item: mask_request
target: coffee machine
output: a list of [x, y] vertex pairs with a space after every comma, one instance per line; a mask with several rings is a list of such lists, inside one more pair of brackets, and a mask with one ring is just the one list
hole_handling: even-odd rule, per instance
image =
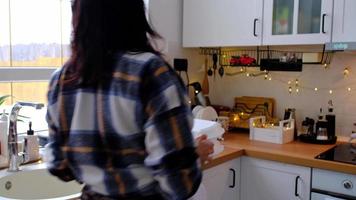
[[315, 124], [315, 131], [313, 130], [314, 128], [314, 120], [307, 117], [302, 123], [302, 126], [304, 130], [308, 127], [308, 131], [304, 131], [300, 136], [299, 134], [299, 139], [303, 142], [319, 144], [332, 144], [336, 143], [337, 138], [335, 135], [335, 116], [333, 113], [333, 109], [329, 107], [328, 112], [328, 114], [324, 116], [322, 113], [322, 109], [320, 109], [320, 114], [316, 123]]

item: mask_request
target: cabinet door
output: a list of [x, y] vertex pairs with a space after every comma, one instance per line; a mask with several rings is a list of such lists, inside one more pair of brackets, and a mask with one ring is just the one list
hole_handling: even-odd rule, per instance
[[252, 46], [261, 45], [262, 31], [262, 17], [263, 1], [259, 0], [184, 0], [183, 17], [183, 47], [203, 47], [226, 46]]
[[263, 39], [263, 44], [266, 45], [314, 44], [323, 44], [331, 41], [331, 32], [333, 0], [265, 0], [264, 7]]
[[225, 185], [223, 195], [222, 200], [239, 200], [240, 198], [240, 190], [241, 186], [240, 182], [241, 170], [241, 159], [236, 159], [232, 161], [232, 162], [229, 169], [229, 174], [227, 180], [227, 182], [223, 185]]
[[204, 171], [203, 176], [203, 180], [202, 184], [205, 186], [207, 200], [239, 200], [240, 176], [240, 159], [235, 159]]
[[276, 162], [257, 159], [247, 157], [243, 157], [241, 161], [242, 170], [241, 173], [241, 200], [259, 200], [263, 199], [270, 200], [308, 200], [310, 195], [310, 184], [311, 170], [310, 168], [286, 164]]
[[333, 31], [333, 35], [332, 42], [356, 42], [356, 11], [355, 13], [356, 7], [356, 1], [354, 0], [338, 0], [334, 1], [334, 14]]

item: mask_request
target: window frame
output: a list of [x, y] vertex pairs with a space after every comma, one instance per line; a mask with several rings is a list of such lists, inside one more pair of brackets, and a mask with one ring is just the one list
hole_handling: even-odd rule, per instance
[[[54, 71], [61, 67], [60, 65], [52, 66], [21, 66], [13, 65], [12, 54], [12, 43], [11, 34], [12, 36], [11, 29], [11, 24], [13, 23], [11, 20], [11, 0], [7, 0], [9, 5], [8, 9], [9, 19], [9, 32], [10, 36], [9, 40], [10, 50], [10, 58], [9, 65], [0, 65], [0, 83], [25, 82], [23, 83], [30, 82], [49, 81], [50, 78]], [[63, 4], [62, 4], [64, 0], [56, 0], [59, 2], [60, 16], [61, 17], [59, 26], [61, 30], [61, 45], [60, 43], [61, 49], [61, 65], [63, 65], [63, 44], [63, 35], [62, 37], [63, 31], [62, 13], [63, 7], [62, 9]]]

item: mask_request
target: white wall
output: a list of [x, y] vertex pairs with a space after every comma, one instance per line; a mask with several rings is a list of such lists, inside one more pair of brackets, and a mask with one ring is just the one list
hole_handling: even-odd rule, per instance
[[[328, 100], [332, 100], [334, 104], [334, 108], [336, 116], [337, 135], [349, 135], [351, 131], [356, 129], [353, 125], [356, 121], [356, 53], [337, 53], [334, 57], [329, 69], [325, 70], [323, 66], [319, 65], [303, 65], [303, 72], [272, 72], [272, 81], [264, 80], [264, 77], [247, 77], [244, 75], [230, 76], [226, 76], [222, 78], [217, 78], [214, 82], [213, 78], [209, 78], [210, 86], [210, 97], [213, 104], [217, 104], [226, 105], [232, 107], [235, 96], [254, 96], [271, 97], [276, 100], [276, 106], [275, 113], [279, 118], [283, 117], [285, 108], [291, 107], [296, 108], [297, 119], [298, 127], [305, 117], [312, 117], [316, 119], [321, 106], [325, 112], [328, 105]], [[289, 94], [287, 81], [293, 81], [298, 77], [301, 87], [319, 88], [318, 93], [311, 89], [306, 89], [300, 88], [299, 94]], [[349, 67], [351, 74], [345, 79], [343, 73], [344, 67]], [[329, 88], [334, 89], [333, 94], [329, 94]], [[346, 89], [349, 87], [353, 88], [351, 92]]]
[[[188, 58], [188, 69], [190, 78], [190, 82], [199, 81], [204, 75], [202, 70], [203, 60], [201, 56], [198, 49], [182, 49], [182, 18], [183, 0], [149, 0], [149, 18], [154, 28], [164, 39], [164, 41], [160, 41], [159, 44], [160, 48], [166, 56], [168, 61], [173, 65], [173, 58]], [[183, 73], [182, 75], [183, 79], [185, 76]]]

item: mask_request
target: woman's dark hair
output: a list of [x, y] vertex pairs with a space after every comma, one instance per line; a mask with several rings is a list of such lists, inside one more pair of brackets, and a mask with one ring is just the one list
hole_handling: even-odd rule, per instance
[[73, 15], [72, 20], [73, 29], [71, 45], [72, 54], [67, 65], [72, 78], [76, 80], [80, 80], [83, 85], [96, 85], [111, 79], [111, 75], [115, 60], [115, 55], [120, 52], [151, 52], [155, 54], [159, 54], [150, 43], [149, 38], [159, 38], [160, 36], [152, 29], [147, 20], [145, 10], [145, 5], [143, 0], [74, 0], [72, 4]]

